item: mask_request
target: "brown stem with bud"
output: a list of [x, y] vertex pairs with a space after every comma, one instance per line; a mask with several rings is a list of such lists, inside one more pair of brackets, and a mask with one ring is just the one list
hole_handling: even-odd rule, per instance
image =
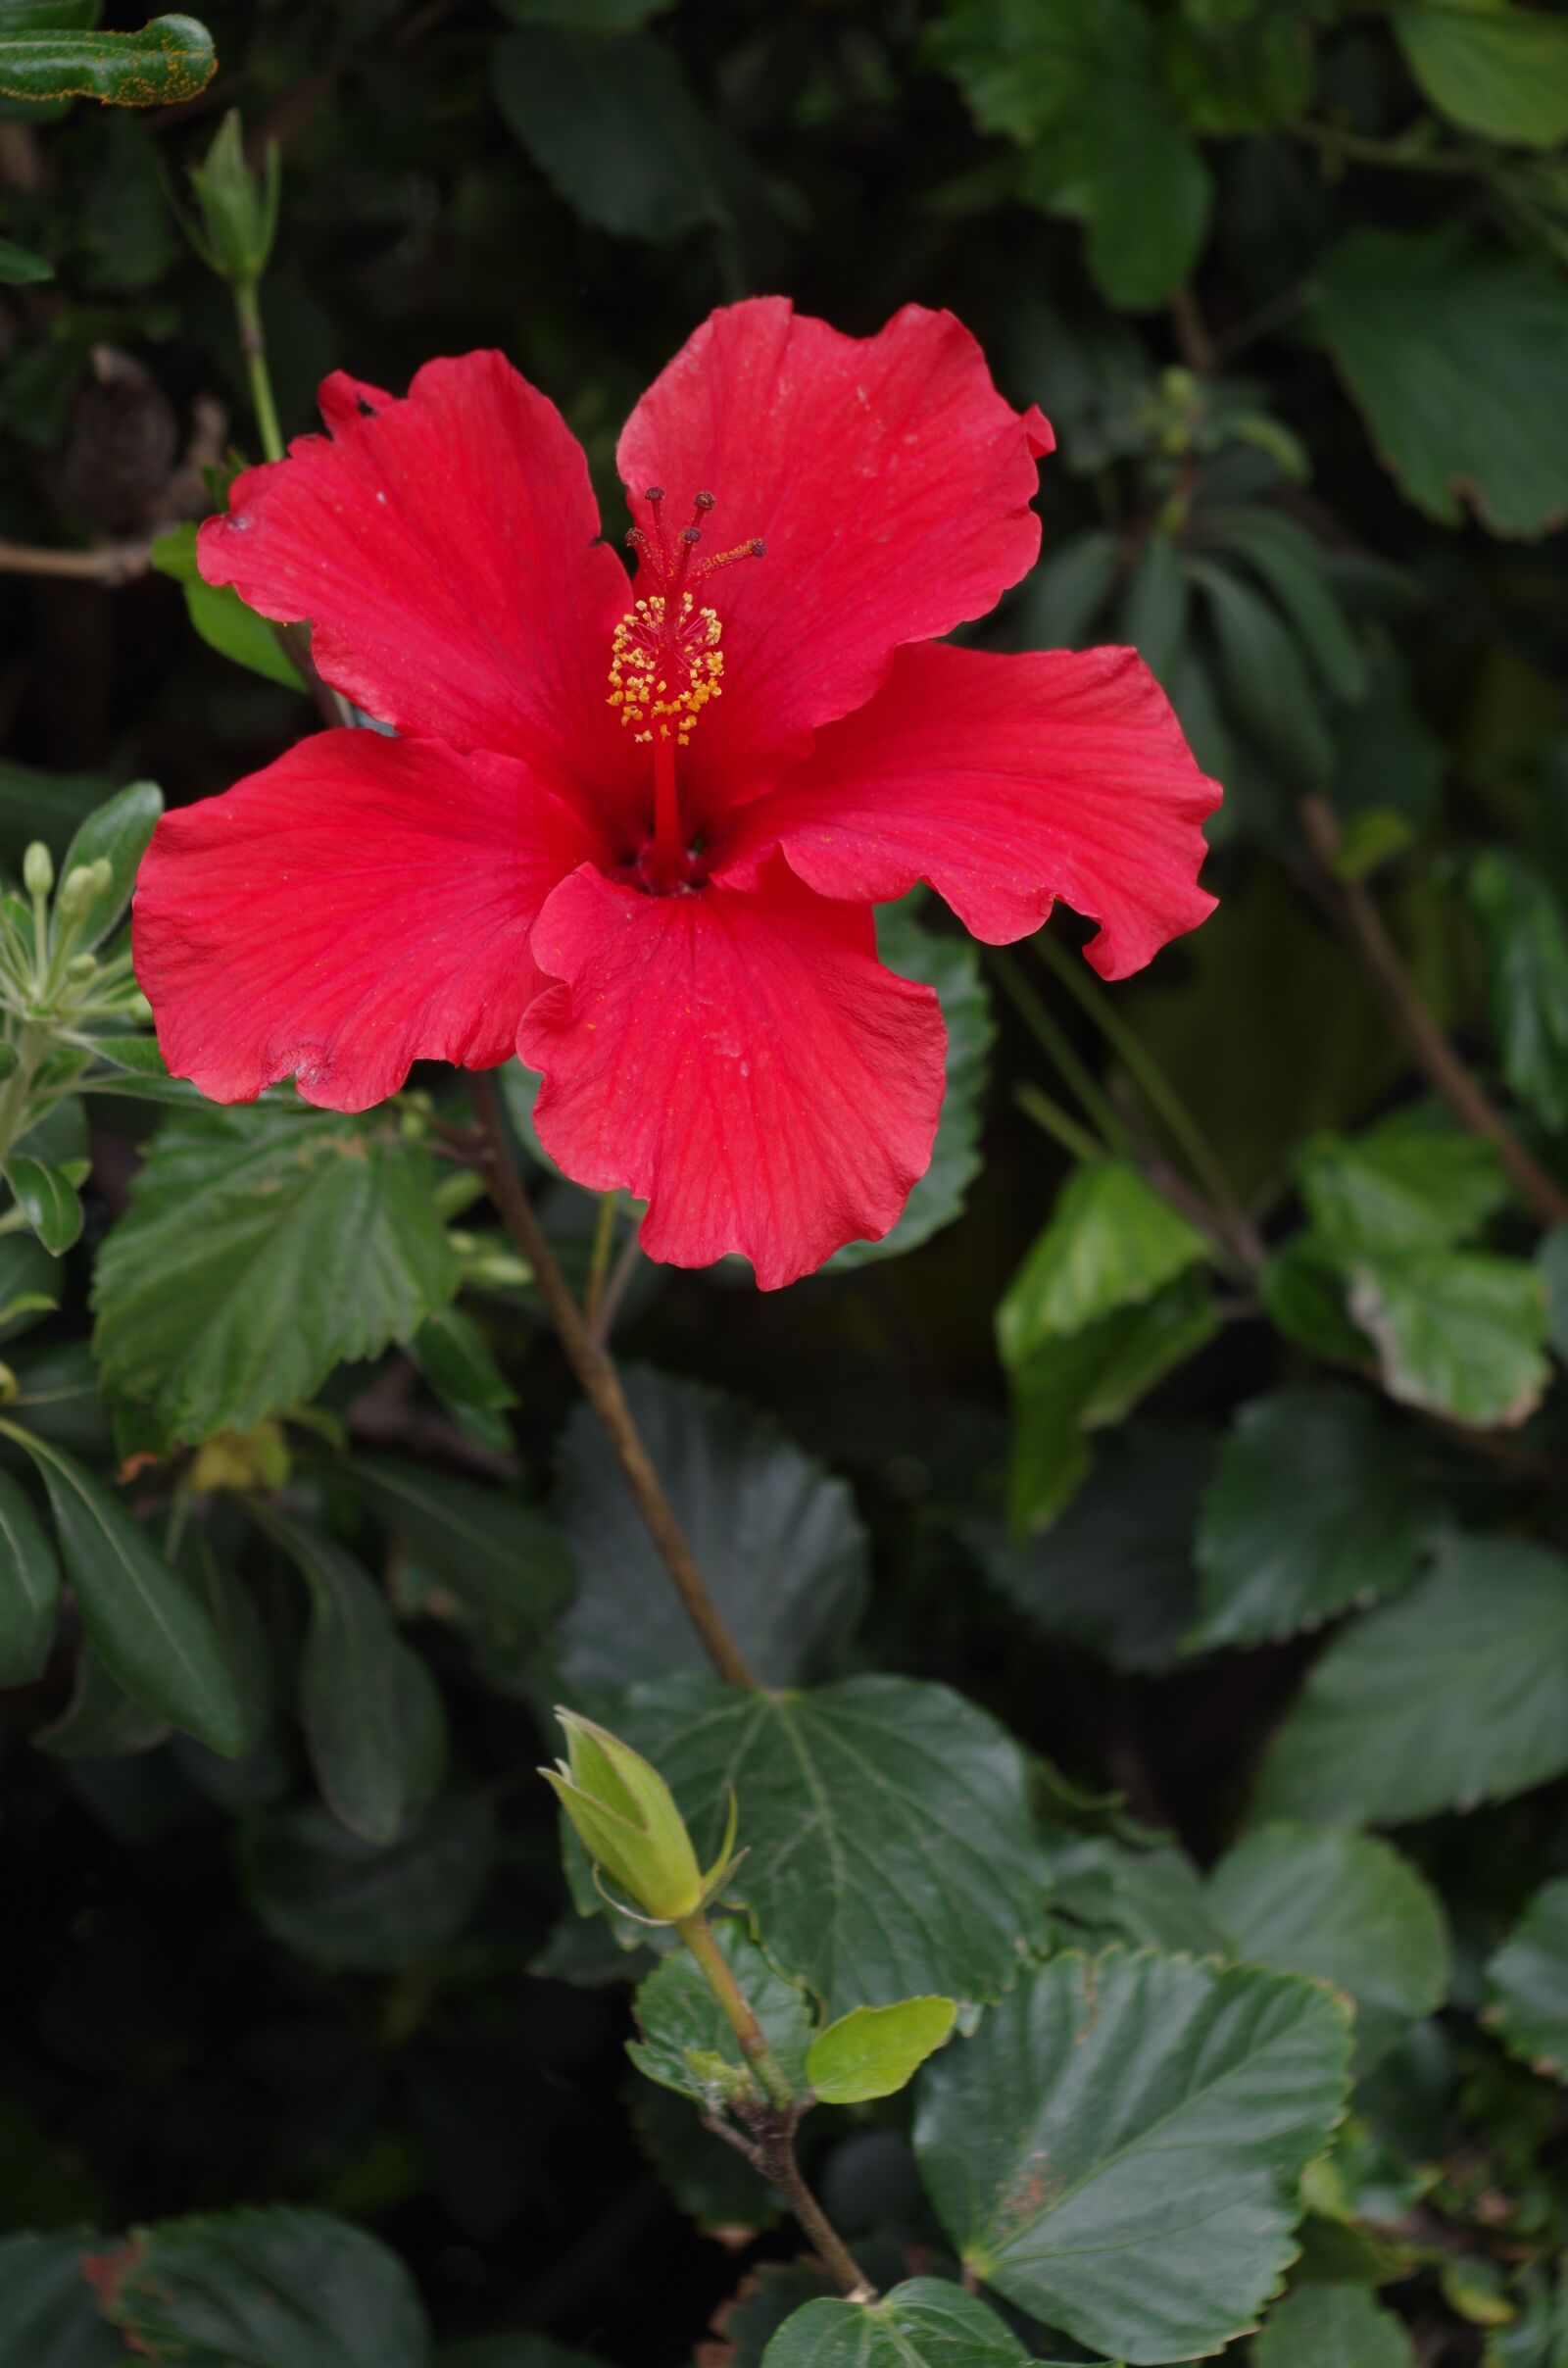
[[566, 1357], [599, 1422], [684, 1609], [717, 1674], [728, 1683], [756, 1689], [757, 1680], [716, 1606], [638, 1432], [612, 1359], [592, 1334], [558, 1265], [514, 1162], [494, 1083], [486, 1072], [471, 1079], [472, 1099], [482, 1134], [478, 1161], [494, 1204], [511, 1238], [531, 1267]]

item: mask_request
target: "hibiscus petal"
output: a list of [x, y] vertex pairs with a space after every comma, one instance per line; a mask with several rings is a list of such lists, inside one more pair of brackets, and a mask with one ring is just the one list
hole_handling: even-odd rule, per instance
[[316, 734], [224, 795], [164, 814], [140, 870], [133, 912], [134, 967], [154, 1011], [167, 1066], [219, 1102], [243, 1102], [292, 1073], [305, 1100], [341, 1111], [367, 1109], [398, 1090], [416, 1059], [440, 1059], [483, 1068], [510, 1058], [519, 1015], [540, 982], [528, 950], [529, 929], [552, 887], [597, 848], [580, 817], [505, 756], [461, 757], [438, 743], [391, 740], [367, 730]]
[[1222, 794], [1199, 769], [1165, 697], [1135, 651], [1123, 649], [1003, 655], [940, 647], [901, 653], [886, 685], [865, 707], [821, 733], [811, 757], [771, 794], [743, 811], [715, 857], [716, 877], [744, 885], [777, 846], [798, 874], [821, 894], [858, 901], [894, 900], [923, 878], [943, 896], [975, 937], [1000, 945], [1033, 933], [1058, 897], [1102, 925], [1086, 953], [1101, 975], [1116, 979], [1144, 966], [1167, 940], [1202, 922], [1216, 902], [1196, 884], [1206, 850], [1201, 824]]
[[517, 1043], [522, 1061], [545, 1074], [533, 1114], [540, 1141], [572, 1178], [598, 1191], [620, 1187], [651, 1202], [640, 1239], [650, 1256], [678, 1265], [703, 1266], [733, 1251], [750, 1258], [764, 1290], [808, 1274], [846, 1242], [886, 1234], [929, 1160], [943, 1092], [945, 1029], [934, 993], [886, 971], [876, 960], [870, 913], [818, 898], [776, 863], [753, 890], [650, 897], [581, 869], [554, 892], [533, 934], [535, 960], [565, 983], [547, 988], [527, 1010]]
[[1036, 409], [1019, 416], [996, 391], [978, 344], [953, 316], [906, 306], [873, 338], [850, 338], [775, 297], [717, 310], [662, 373], [634, 411], [620, 439], [617, 463], [640, 526], [652, 527], [646, 488], [662, 485], [673, 524], [680, 525], [697, 491], [711, 491], [717, 506], [703, 529], [703, 548], [715, 553], [759, 536], [766, 556], [726, 568], [704, 592], [723, 620], [723, 701], [693, 737], [692, 769], [724, 785], [731, 801], [766, 784], [791, 754], [804, 755], [811, 727], [852, 711], [877, 688], [897, 645], [939, 635], [988, 610], [1035, 562], [1040, 524], [1029, 506], [1052, 430]]
[[311, 620], [315, 661], [326, 679], [367, 711], [408, 732], [522, 755], [537, 771], [596, 788], [606, 764], [612, 777], [629, 760], [606, 704], [611, 636], [630, 598], [622, 560], [602, 541], [584, 455], [557, 410], [497, 352], [426, 364], [402, 401], [337, 373], [321, 387], [321, 409], [332, 434], [298, 438], [285, 461], [246, 470], [231, 486], [228, 515], [206, 521], [198, 540], [199, 565], [209, 584], [231, 584], [249, 605], [277, 621]]

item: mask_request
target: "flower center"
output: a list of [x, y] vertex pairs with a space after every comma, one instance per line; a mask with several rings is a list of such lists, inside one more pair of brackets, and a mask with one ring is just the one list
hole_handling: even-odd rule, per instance
[[740, 559], [763, 556], [763, 541], [755, 538], [710, 557], [699, 557], [703, 519], [716, 505], [712, 493], [696, 494], [691, 521], [672, 540], [663, 519], [664, 489], [652, 486], [644, 496], [653, 511], [655, 534], [631, 527], [625, 541], [639, 556], [639, 582], [646, 568], [651, 587], [620, 619], [612, 641], [609, 702], [638, 742], [652, 748], [655, 781], [654, 841], [642, 867], [649, 885], [662, 892], [688, 883], [693, 868], [680, 821], [675, 751], [686, 746], [705, 706], [722, 695], [721, 620], [713, 607], [700, 604], [694, 587]]

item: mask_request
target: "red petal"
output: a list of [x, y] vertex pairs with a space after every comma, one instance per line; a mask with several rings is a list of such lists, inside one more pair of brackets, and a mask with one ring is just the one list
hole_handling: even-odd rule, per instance
[[822, 733], [810, 758], [774, 792], [744, 811], [715, 863], [717, 877], [745, 884], [777, 845], [801, 877], [824, 896], [878, 902], [899, 897], [923, 878], [945, 898], [974, 935], [990, 943], [1007, 943], [1039, 928], [1058, 896], [1102, 925], [1087, 956], [1103, 977], [1121, 977], [1147, 963], [1164, 943], [1204, 920], [1216, 901], [1196, 885], [1206, 849], [1200, 824], [1222, 794], [1198, 768], [1169, 705], [1144, 663], [1130, 650], [1001, 655], [941, 647], [901, 653], [886, 686], [866, 706]]
[[1036, 410], [1019, 416], [995, 390], [978, 344], [953, 316], [906, 306], [872, 339], [851, 338], [774, 297], [717, 310], [662, 373], [631, 416], [618, 446], [618, 466], [640, 526], [651, 526], [645, 488], [661, 484], [671, 523], [682, 524], [697, 491], [711, 491], [717, 507], [704, 528], [704, 548], [714, 553], [760, 536], [766, 556], [726, 568], [704, 594], [723, 619], [723, 698], [693, 736], [692, 770], [726, 784], [729, 802], [775, 777], [787, 757], [805, 755], [808, 730], [860, 705], [878, 685], [897, 645], [935, 636], [986, 612], [1032, 565], [1039, 549], [1036, 457], [1052, 448], [1051, 428]]
[[629, 759], [606, 703], [612, 628], [630, 601], [621, 560], [603, 542], [584, 456], [555, 407], [495, 352], [426, 364], [402, 401], [335, 373], [321, 388], [321, 409], [332, 435], [298, 438], [287, 461], [247, 470], [231, 487], [229, 514], [204, 524], [197, 549], [206, 581], [233, 585], [247, 603], [276, 621], [312, 621], [315, 661], [327, 680], [371, 714], [410, 733], [519, 754], [555, 787], [564, 779], [594, 792], [625, 770]]
[[886, 1234], [929, 1160], [944, 1086], [945, 1030], [934, 993], [889, 973], [876, 961], [870, 913], [816, 898], [778, 863], [754, 890], [649, 897], [583, 868], [554, 892], [533, 935], [535, 959], [566, 983], [547, 988], [527, 1010], [517, 1043], [523, 1062], [545, 1073], [534, 1115], [540, 1140], [572, 1178], [598, 1191], [620, 1187], [651, 1202], [641, 1239], [650, 1256], [678, 1265], [703, 1266], [733, 1251], [750, 1258], [764, 1290], [808, 1274], [846, 1242]]
[[534, 785], [522, 765], [503, 756], [461, 757], [437, 743], [391, 740], [365, 729], [315, 735], [224, 795], [164, 815], [140, 870], [133, 913], [135, 970], [155, 1011], [160, 1045], [170, 1069], [220, 1102], [246, 1101], [291, 1073], [306, 1101], [341, 1110], [366, 1110], [399, 1089], [416, 1059], [440, 1059], [483, 1068], [510, 1058], [519, 1015], [540, 982], [528, 951], [528, 931], [552, 887], [596, 848], [573, 810]]

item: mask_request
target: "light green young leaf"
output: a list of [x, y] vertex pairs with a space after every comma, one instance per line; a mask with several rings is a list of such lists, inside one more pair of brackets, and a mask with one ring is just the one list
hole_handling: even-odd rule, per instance
[[1314, 1666], [1265, 1757], [1257, 1791], [1256, 1813], [1334, 1823], [1397, 1823], [1514, 1795], [1568, 1770], [1568, 1562], [1542, 1548], [1467, 1536], [1444, 1545], [1432, 1575], [1337, 1635]]
[[231, 586], [212, 587], [201, 576], [196, 557], [196, 525], [189, 522], [172, 528], [153, 542], [150, 555], [153, 567], [182, 584], [191, 625], [208, 645], [242, 666], [288, 688], [305, 691], [307, 686], [271, 623], [245, 605]]
[[1296, 1171], [1318, 1244], [1344, 1263], [1359, 1257], [1446, 1250], [1470, 1240], [1509, 1200], [1509, 1185], [1494, 1146], [1420, 1109], [1392, 1117], [1352, 1141], [1335, 1136], [1316, 1136], [1297, 1157]]
[[811, 2043], [805, 2065], [809, 2085], [820, 2101], [832, 2104], [854, 2104], [897, 2094], [908, 2084], [922, 2063], [951, 2038], [956, 2013], [956, 2000], [943, 1998], [916, 1998], [878, 2007], [858, 2007], [821, 2031]]
[[1398, 1402], [1479, 1427], [1516, 1427], [1538, 1406], [1550, 1375], [1546, 1347], [1546, 1285], [1539, 1269], [1524, 1259], [1467, 1252], [1432, 1252], [1358, 1259], [1349, 1268], [1348, 1311], [1378, 1348], [1385, 1388]]
[[1022, 2309], [1099, 2351], [1137, 2363], [1173, 2361], [1214, 2351], [1250, 2326], [1293, 2256], [1300, 2173], [1325, 2146], [1348, 2094], [1349, 2015], [1323, 1988], [1295, 1976], [1114, 1949], [1094, 1959], [1063, 1952], [1023, 1978], [968, 2040], [953, 2044], [924, 2074], [914, 2139], [928, 2192], [967, 2269]]
[[1510, 2051], [1542, 2074], [1568, 2085], [1568, 1877], [1560, 1877], [1539, 1890], [1513, 1933], [1487, 1964], [1487, 2004], [1485, 2018], [1497, 2032]]
[[998, 1308], [997, 1331], [1003, 1365], [1015, 1372], [1045, 1344], [1074, 1337], [1100, 1318], [1127, 1307], [1144, 1304], [1205, 1256], [1207, 1246], [1201, 1234], [1150, 1186], [1131, 1163], [1108, 1159], [1078, 1168], [1062, 1189], [1051, 1218], [1035, 1242]]

